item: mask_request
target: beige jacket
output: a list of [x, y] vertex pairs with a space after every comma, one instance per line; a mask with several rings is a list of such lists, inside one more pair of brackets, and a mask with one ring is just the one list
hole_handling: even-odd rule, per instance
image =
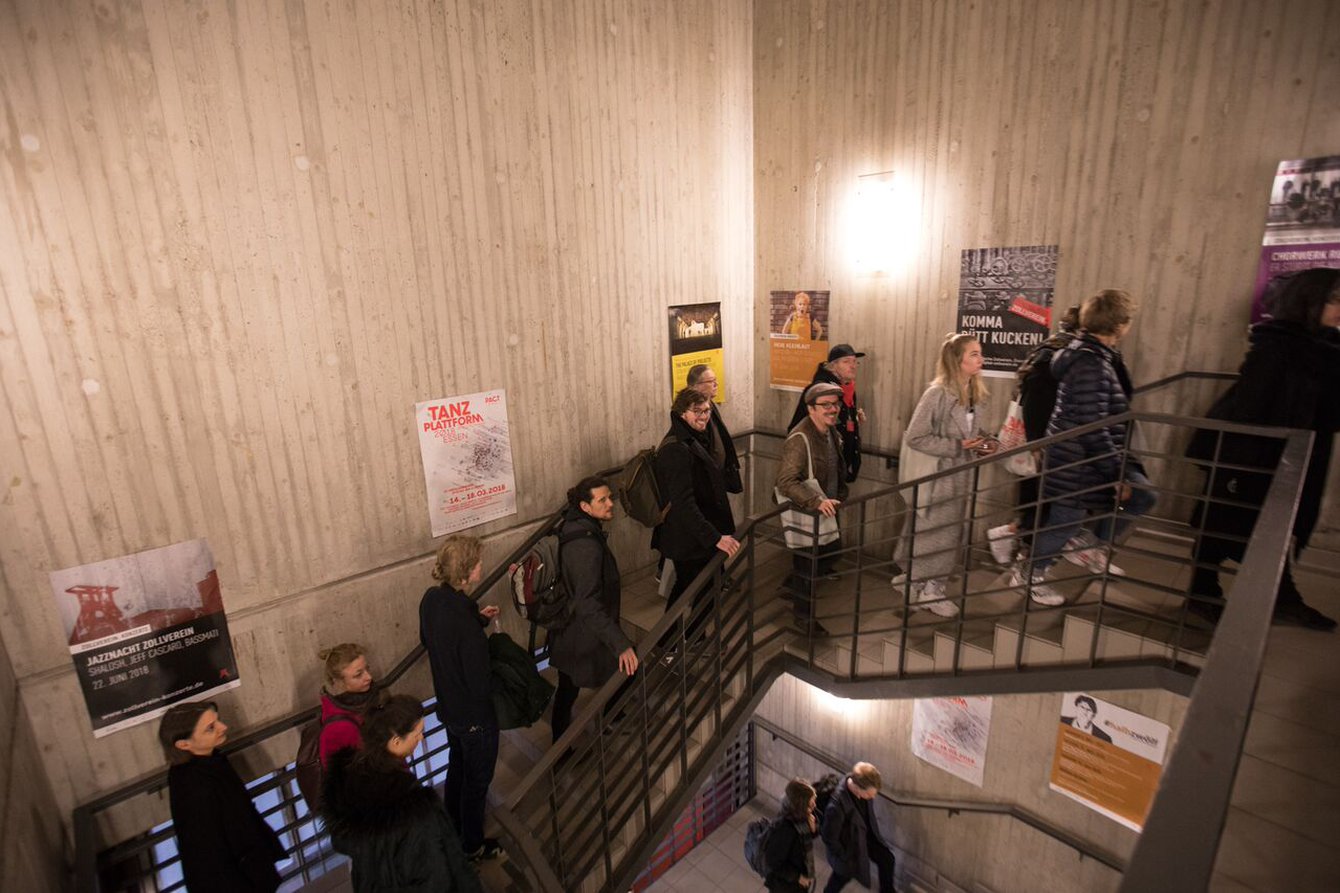
[[[821, 501], [820, 497], [804, 485], [809, 469], [805, 445], [800, 438], [790, 437], [784, 442], [775, 487], [789, 500], [796, 505], [809, 509], [815, 509]], [[797, 424], [791, 431], [800, 431], [809, 442], [813, 461], [814, 476], [822, 486], [829, 477], [828, 463], [830, 451], [825, 449], [823, 437], [808, 417]], [[846, 499], [848, 492], [842, 461], [842, 446], [836, 427], [829, 427], [828, 436], [832, 443], [832, 453], [839, 465], [837, 476], [839, 483], [837, 493], [827, 494], [829, 498]]]

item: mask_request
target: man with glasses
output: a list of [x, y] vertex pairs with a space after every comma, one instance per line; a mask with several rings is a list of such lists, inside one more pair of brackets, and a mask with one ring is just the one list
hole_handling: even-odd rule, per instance
[[[781, 496], [796, 505], [835, 518], [840, 504], [847, 497], [848, 487], [842, 456], [842, 445], [836, 426], [843, 403], [843, 388], [837, 384], [822, 382], [810, 386], [801, 396], [808, 415], [794, 427], [783, 445], [776, 485]], [[828, 635], [827, 630], [816, 620], [811, 628], [809, 622], [814, 576], [830, 576], [836, 561], [836, 552], [841, 548], [840, 537], [818, 547], [818, 562], [813, 561], [813, 550], [808, 548], [793, 550], [793, 569], [782, 585], [782, 596], [792, 601], [797, 622], [805, 629], [812, 629], [816, 635]]]
[[[665, 519], [653, 530], [652, 544], [673, 567], [675, 578], [668, 596], [667, 611], [673, 607], [694, 580], [719, 551], [730, 557], [739, 549], [724, 471], [710, 453], [707, 436], [712, 411], [710, 399], [694, 387], [686, 387], [677, 394], [671, 408], [669, 429], [658, 448], [653, 466], [660, 496], [666, 510]], [[710, 586], [695, 596], [693, 615], [710, 590]], [[703, 617], [689, 628], [690, 633], [700, 627]]]
[[[841, 401], [835, 426], [842, 445], [842, 458], [845, 481], [849, 483], [855, 481], [861, 465], [860, 440], [860, 424], [865, 421], [865, 411], [858, 407], [855, 386], [858, 360], [866, 355], [856, 350], [849, 344], [841, 343], [831, 348], [826, 362], [818, 365], [811, 384], [826, 383], [837, 385], [840, 389]], [[807, 407], [803, 399], [797, 405], [789, 426], [791, 430], [806, 417]]]
[[709, 426], [706, 431], [709, 452], [722, 470], [725, 477], [727, 493], [741, 493], [743, 489], [738, 456], [731, 436], [721, 416], [720, 408], [715, 402], [718, 386], [718, 379], [712, 368], [705, 364], [699, 364], [690, 368], [687, 375], [687, 385], [703, 394], [708, 399], [711, 412]]

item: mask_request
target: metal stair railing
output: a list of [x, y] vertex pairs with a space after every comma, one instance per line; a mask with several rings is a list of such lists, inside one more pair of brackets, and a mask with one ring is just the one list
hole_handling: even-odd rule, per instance
[[[780, 506], [751, 520], [739, 535], [743, 547], [733, 560], [714, 559], [638, 647], [641, 669], [629, 683], [615, 677], [596, 693], [560, 740], [531, 771], [497, 816], [542, 890], [620, 890], [631, 880], [719, 749], [746, 721], [770, 684], [784, 669], [841, 684], [922, 675], [958, 677], [1016, 675], [1038, 669], [1026, 656], [1023, 641], [1031, 621], [1084, 612], [1089, 628], [1087, 648], [1064, 667], [1098, 671], [1152, 665], [1186, 678], [1185, 693], [1210, 635], [1187, 624], [1186, 605], [1198, 597], [1173, 582], [1168, 569], [1193, 567], [1195, 558], [1148, 546], [1127, 546], [1124, 554], [1138, 555], [1162, 567], [1149, 579], [1121, 578], [1121, 587], [1141, 587], [1176, 604], [1169, 614], [1137, 608], [1109, 597], [1118, 584], [1107, 569], [1073, 577], [1083, 590], [1079, 601], [1052, 608], [1036, 606], [1013, 585], [970, 586], [968, 572], [954, 597], [967, 608], [1012, 591], [1018, 611], [928, 620], [909, 609], [918, 556], [914, 556], [895, 599], [886, 576], [896, 568], [891, 537], [866, 534], [923, 502], [934, 503], [936, 483], [960, 474], [971, 478], [972, 509], [961, 545], [948, 547], [972, 570], [984, 545], [974, 529], [1013, 510], [1004, 503], [977, 513], [980, 495], [1014, 483], [985, 478], [1014, 453], [1046, 447], [1117, 422], [1144, 428], [1154, 448], [1114, 456], [1123, 464], [1137, 458], [1170, 466], [1193, 464], [1169, 447], [1178, 434], [1197, 428], [1286, 440], [1285, 459], [1297, 448], [1294, 432], [1133, 411], [1014, 450], [856, 497], [840, 507], [844, 532], [855, 532], [854, 542], [841, 546], [839, 578], [850, 578], [851, 599], [827, 614], [817, 578], [818, 551], [811, 549], [805, 559], [812, 570], [809, 610], [792, 625], [785, 622], [786, 603], [759, 590], [769, 557], [784, 556]], [[1019, 644], [1006, 667], [974, 670], [960, 664], [965, 629], [973, 620], [1016, 623]], [[1207, 495], [1155, 486], [1171, 513], [1142, 518], [1140, 527], [1175, 538], [1189, 552], [1195, 536], [1184, 515]], [[1165, 634], [1166, 655], [1110, 654], [1101, 637], [1129, 620]], [[948, 635], [952, 653], [948, 668], [909, 668], [909, 636], [928, 633]], [[898, 637], [896, 662], [862, 667], [861, 647], [868, 639]], [[1279, 474], [1271, 499], [1296, 502], [1302, 478]], [[847, 624], [831, 639], [810, 634], [821, 624]], [[1242, 467], [1198, 459], [1214, 471]], [[1062, 681], [1053, 674], [1036, 681], [1053, 686]], [[1042, 469], [1044, 476], [1081, 463]], [[1258, 561], [1270, 551], [1267, 546], [1251, 552]], [[818, 533], [818, 515], [811, 512], [812, 533]], [[845, 641], [845, 663], [835, 654]], [[1116, 518], [1116, 510], [1095, 517]]]

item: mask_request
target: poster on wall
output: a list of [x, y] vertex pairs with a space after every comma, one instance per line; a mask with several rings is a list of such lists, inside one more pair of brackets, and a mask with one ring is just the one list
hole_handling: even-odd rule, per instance
[[912, 722], [912, 751], [916, 757], [978, 787], [982, 787], [985, 762], [990, 730], [992, 699], [988, 697], [953, 697], [949, 698], [915, 699]]
[[211, 697], [240, 684], [211, 551], [203, 538], [50, 573], [49, 580], [96, 738], [157, 718], [174, 703]]
[[1158, 785], [1169, 735], [1169, 726], [1082, 693], [1072, 692], [1063, 694], [1049, 788], [1081, 803], [1133, 830], [1140, 831]]
[[830, 292], [818, 290], [774, 291], [770, 293], [769, 312], [770, 388], [789, 391], [802, 391], [811, 383], [817, 365], [827, 360], [829, 332]]
[[438, 537], [515, 513], [516, 497], [505, 390], [500, 389], [473, 394], [416, 403], [416, 420], [427, 489], [428, 505], [432, 535]]
[[983, 376], [1012, 377], [1029, 351], [1049, 337], [1059, 248], [1052, 245], [970, 249], [962, 251], [957, 332], [974, 332], [983, 348]]
[[1340, 268], [1340, 155], [1309, 159], [1284, 161], [1278, 165], [1271, 189], [1261, 256], [1254, 288], [1251, 322], [1255, 323], [1270, 315], [1264, 299], [1267, 284], [1273, 277], [1313, 267]]
[[688, 370], [699, 364], [709, 365], [716, 376], [719, 386], [713, 402], [720, 404], [725, 402], [726, 384], [724, 369], [721, 310], [720, 302], [675, 306], [669, 307], [669, 337], [671, 368], [671, 398], [687, 385]]

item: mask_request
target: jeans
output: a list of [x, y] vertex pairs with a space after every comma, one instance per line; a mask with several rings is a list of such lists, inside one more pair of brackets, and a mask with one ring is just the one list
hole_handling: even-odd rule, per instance
[[[874, 835], [867, 831], [867, 848], [869, 857], [878, 867], [879, 893], [894, 893], [895, 857], [891, 850]], [[853, 877], [839, 874], [835, 871], [829, 878], [823, 893], [838, 893]]]
[[[1035, 576], [1045, 572], [1057, 559], [1067, 543], [1080, 529], [1089, 512], [1083, 504], [1060, 497], [1046, 504], [1046, 528], [1037, 533], [1031, 572]], [[1147, 476], [1138, 471], [1128, 469], [1125, 482], [1131, 486], [1131, 496], [1121, 504], [1116, 517], [1104, 516], [1095, 522], [1094, 533], [1099, 540], [1110, 543], [1125, 532], [1137, 517], [1148, 513], [1157, 502], [1157, 496], [1150, 488], [1152, 483]]]
[[475, 851], [484, 843], [483, 822], [488, 789], [493, 777], [499, 745], [499, 729], [495, 722], [485, 725], [450, 725], [446, 727], [449, 748], [448, 765], [444, 793], [446, 811], [462, 838], [462, 844], [467, 854]]

